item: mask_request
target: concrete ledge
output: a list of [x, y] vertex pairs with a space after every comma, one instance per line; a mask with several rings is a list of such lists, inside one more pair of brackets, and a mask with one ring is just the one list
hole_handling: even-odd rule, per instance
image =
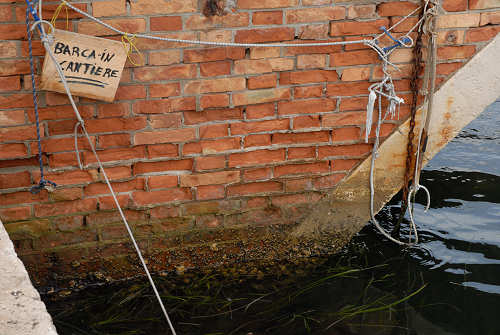
[[48, 313], [44, 304], [40, 299], [40, 295], [31, 283], [27, 271], [15, 252], [14, 247], [0, 220], [0, 329], [0, 335], [57, 335], [56, 330]]

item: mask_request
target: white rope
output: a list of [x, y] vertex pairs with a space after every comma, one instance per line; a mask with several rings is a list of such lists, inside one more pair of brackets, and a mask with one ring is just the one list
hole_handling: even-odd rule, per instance
[[[76, 106], [63, 71], [60, 65], [57, 61], [50, 47], [50, 39], [47, 34], [42, 33], [41, 39], [47, 53], [53, 61], [60, 78], [78, 121], [77, 126], [75, 126], [75, 132], [78, 132], [78, 124], [81, 128], [83, 133], [87, 139], [108, 187], [124, 224], [135, 249], [153, 290], [172, 333], [172, 334], [177, 335], [164, 305], [146, 264], [142, 255], [142, 253], [137, 243], [130, 227], [112, 187], [103, 165], [96, 151], [93, 143], [86, 129], [85, 124]], [[35, 29], [35, 26], [41, 23], [39, 20], [32, 25], [31, 30]], [[82, 162], [78, 159], [80, 167]], [[45, 21], [44, 23], [51, 24]]]

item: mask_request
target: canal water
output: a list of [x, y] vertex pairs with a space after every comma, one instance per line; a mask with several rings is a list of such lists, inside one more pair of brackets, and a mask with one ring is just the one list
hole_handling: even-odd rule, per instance
[[[500, 334], [500, 99], [488, 108], [429, 163], [422, 175], [422, 183], [429, 188], [432, 197], [431, 208], [423, 214], [423, 199], [417, 198], [415, 213], [422, 242], [417, 248], [405, 249], [386, 241], [370, 223], [356, 236], [341, 254], [327, 258], [315, 258], [301, 264], [267, 264], [264, 268], [247, 269], [250, 275], [228, 268], [219, 273], [185, 274], [170, 278], [157, 278], [162, 295], [179, 334], [314, 334], [347, 335], [351, 334], [486, 335]], [[87, 289], [61, 300], [48, 295], [44, 298], [60, 334], [169, 334], [146, 280], [136, 281]], [[390, 230], [399, 217], [399, 194], [377, 216], [386, 229]], [[405, 223], [402, 230], [403, 237], [409, 232]]]

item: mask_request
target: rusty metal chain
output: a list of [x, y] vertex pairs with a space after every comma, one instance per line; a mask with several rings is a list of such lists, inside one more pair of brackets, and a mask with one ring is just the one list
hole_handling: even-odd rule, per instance
[[[413, 165], [414, 161], [414, 149], [413, 145], [415, 134], [414, 130], [415, 128], [415, 123], [419, 93], [418, 77], [423, 68], [422, 63], [422, 47], [423, 43], [422, 39], [423, 35], [423, 29], [417, 29], [417, 37], [415, 41], [415, 46], [413, 49], [413, 56], [414, 60], [412, 76], [410, 80], [410, 86], [412, 93], [412, 99], [410, 111], [410, 125], [408, 134], [407, 153], [403, 189], [402, 201], [401, 206], [401, 211], [398, 222], [394, 230], [394, 233], [398, 232], [401, 223], [407, 208], [407, 200], [409, 189], [409, 183], [412, 178]], [[419, 21], [425, 15], [423, 7], [419, 14]]]

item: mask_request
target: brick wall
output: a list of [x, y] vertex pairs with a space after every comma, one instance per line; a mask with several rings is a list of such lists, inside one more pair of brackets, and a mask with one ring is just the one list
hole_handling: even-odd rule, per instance
[[[296, 224], [370, 152], [372, 145], [363, 143], [367, 87], [381, 77], [381, 65], [374, 52], [363, 45], [275, 48], [212, 48], [140, 39], [136, 42], [145, 63], [138, 66], [127, 63], [114, 103], [109, 104], [84, 98], [77, 99], [79, 108], [119, 198], [145, 252], [164, 255], [153, 267], [156, 271], [181, 264], [191, 266], [231, 259], [230, 255], [246, 255], [262, 236], [269, 236], [269, 230]], [[72, 135], [76, 120], [67, 98], [60, 94], [45, 91], [39, 94], [43, 157], [48, 178], [60, 186], [52, 193], [30, 194], [29, 188], [39, 180], [36, 136], [26, 34], [24, 1], [0, 0], [0, 216], [16, 244], [17, 250], [35, 278], [44, 282], [50, 272], [64, 274], [122, 267], [135, 267], [125, 232], [85, 138], [78, 139], [84, 170], [78, 170]], [[227, 0], [224, 8], [208, 18], [204, 0], [132, 0], [130, 6], [123, 0], [107, 1], [80, 1], [78, 7], [121, 29], [134, 33], [143, 32], [176, 38], [231, 42], [295, 42], [355, 40], [379, 33], [381, 25], [390, 26], [418, 6], [413, 2], [302, 0]], [[439, 18], [438, 81], [442, 83], [500, 31], [500, 2], [496, 0], [444, 0], [445, 15]], [[402, 71], [393, 73], [398, 94], [409, 102], [412, 50], [400, 49], [393, 53], [390, 60], [400, 65]], [[118, 39], [112, 32], [69, 10], [69, 29], [81, 33]], [[42, 66], [44, 52], [39, 41], [34, 41], [34, 53], [38, 75]], [[390, 134], [400, 122], [390, 119], [382, 126], [382, 137]], [[413, 17], [395, 29], [396, 35], [406, 32], [418, 19]], [[44, 18], [50, 18], [58, 4], [46, 1]], [[67, 29], [64, 9], [57, 22], [57, 27]], [[409, 115], [408, 105], [401, 107], [401, 120]]]

